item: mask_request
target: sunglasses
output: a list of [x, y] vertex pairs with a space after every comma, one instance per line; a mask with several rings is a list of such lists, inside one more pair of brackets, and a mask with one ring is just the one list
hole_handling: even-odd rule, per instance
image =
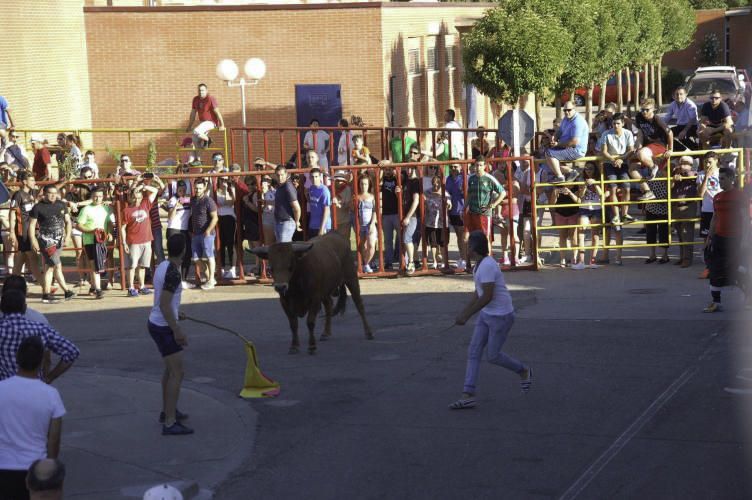
[[564, 108], [563, 111], [565, 112], [569, 112], [574, 111], [574, 108]]
[[711, 96], [710, 100], [719, 100], [722, 98], [719, 96]]
[[650, 112], [654, 110], [651, 108], [641, 108], [640, 111], [644, 113]]
[[132, 160], [125, 158], [127, 159], [121, 159], [121, 163], [130, 163], [131, 161]]

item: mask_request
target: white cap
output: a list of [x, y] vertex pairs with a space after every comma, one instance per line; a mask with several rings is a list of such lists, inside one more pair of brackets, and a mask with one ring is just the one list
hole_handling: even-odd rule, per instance
[[44, 142], [44, 136], [43, 138], [42, 134], [38, 133], [34, 132], [36, 133], [32, 133], [30, 137], [30, 142]]
[[144, 493], [143, 500], [183, 500], [183, 497], [180, 491], [174, 487], [167, 484], [163, 484], [151, 488]]

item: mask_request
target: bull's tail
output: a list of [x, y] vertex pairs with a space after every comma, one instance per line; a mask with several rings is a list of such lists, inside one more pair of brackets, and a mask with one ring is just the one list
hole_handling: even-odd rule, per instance
[[332, 312], [332, 316], [339, 314], [344, 314], [346, 309], [346, 305], [347, 293], [345, 284], [344, 283], [339, 286], [337, 295], [338, 299], [335, 307]]

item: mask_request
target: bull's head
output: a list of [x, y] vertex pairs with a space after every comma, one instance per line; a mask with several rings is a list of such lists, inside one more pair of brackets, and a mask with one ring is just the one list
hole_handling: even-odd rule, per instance
[[285, 295], [289, 287], [289, 283], [292, 277], [299, 259], [314, 246], [312, 243], [297, 242], [291, 243], [275, 243], [270, 246], [259, 247], [248, 250], [249, 252], [254, 254], [263, 259], [268, 260], [273, 270], [274, 288], [280, 295]]

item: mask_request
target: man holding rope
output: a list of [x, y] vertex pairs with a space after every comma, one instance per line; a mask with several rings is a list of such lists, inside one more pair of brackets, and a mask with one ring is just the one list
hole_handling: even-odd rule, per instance
[[180, 269], [185, 248], [185, 238], [180, 234], [174, 234], [167, 241], [168, 259], [157, 266], [153, 279], [154, 289], [154, 304], [148, 319], [148, 330], [164, 360], [165, 368], [162, 380], [163, 410], [158, 420], [163, 424], [162, 435], [181, 435], [192, 434], [194, 430], [181, 423], [189, 416], [178, 411], [177, 406], [183, 375], [183, 360], [182, 349], [189, 344], [178, 323], [178, 319], [185, 319], [179, 311], [182, 289], [182, 281]]

